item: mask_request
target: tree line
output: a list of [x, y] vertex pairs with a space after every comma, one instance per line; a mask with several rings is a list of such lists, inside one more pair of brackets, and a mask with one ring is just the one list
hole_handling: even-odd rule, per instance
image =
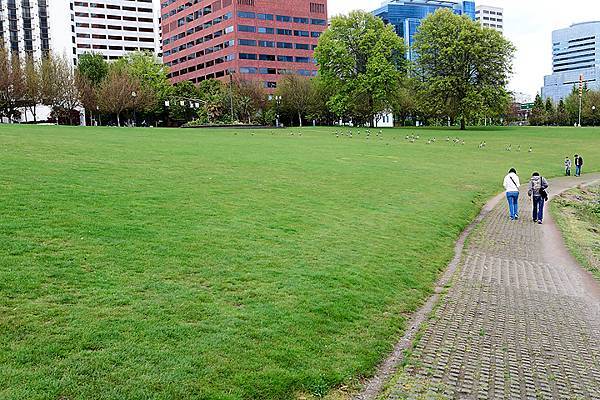
[[[579, 124], [580, 98], [578, 87], [574, 86], [572, 92], [564, 100], [562, 99], [556, 104], [549, 98], [544, 102], [539, 94], [535, 98], [534, 104], [529, 117], [529, 124], [536, 126], [574, 126]], [[586, 86], [582, 89], [581, 106], [581, 126], [596, 126], [600, 121], [600, 91], [589, 90]]]
[[109, 64], [100, 54], [89, 53], [81, 56], [75, 69], [70, 68], [69, 59], [51, 54], [41, 60], [11, 58], [3, 49], [0, 53], [0, 115], [10, 119], [19, 119], [22, 110], [29, 109], [36, 121], [36, 108], [38, 104], [50, 106], [54, 120], [72, 123], [77, 122], [78, 109], [84, 108], [88, 124], [159, 124], [163, 125], [202, 124], [273, 124], [277, 121], [298, 125], [314, 121], [320, 124], [332, 124], [340, 120], [358, 125], [372, 124], [385, 114], [393, 113], [401, 124], [459, 124], [462, 128], [483, 118], [501, 117], [509, 107], [510, 98], [506, 85], [511, 72], [514, 47], [496, 31], [484, 28], [467, 17], [456, 15], [447, 10], [439, 10], [423, 20], [410, 51], [415, 57], [407, 57], [409, 49], [391, 26], [371, 14], [359, 11], [333, 18], [329, 27], [320, 38], [314, 55], [319, 68], [318, 76], [309, 78], [293, 74], [281, 77], [275, 92], [268, 93], [261, 82], [248, 80], [236, 73], [227, 80], [205, 80], [196, 85], [186, 81], [172, 85], [167, 78], [168, 68], [151, 54], [136, 52]]

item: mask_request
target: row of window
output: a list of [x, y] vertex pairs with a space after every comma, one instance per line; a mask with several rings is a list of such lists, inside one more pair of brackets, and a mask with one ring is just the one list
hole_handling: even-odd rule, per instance
[[307, 57], [298, 57], [283, 55], [262, 54], [246, 53], [240, 53], [238, 58], [243, 60], [268, 61], [288, 62], [305, 63], [315, 63], [314, 59]]
[[595, 47], [587, 47], [589, 48], [585, 48], [568, 51], [560, 51], [555, 49], [553, 53], [554, 56], [562, 56], [579, 53], [586, 52], [595, 52]]
[[244, 74], [249, 74], [272, 75], [287, 75], [296, 74], [304, 76], [316, 76], [317, 71], [304, 69], [298, 70], [284, 69], [266, 68], [244, 67], [240, 67], [239, 73]]
[[154, 42], [154, 38], [123, 36], [111, 35], [97, 34], [77, 33], [76, 37], [82, 39], [96, 39], [100, 40], [123, 41], [135, 41], [152, 43]]
[[588, 53], [575, 55], [564, 57], [554, 58], [554, 62], [571, 60], [575, 60], [579, 58], [585, 58], [594, 57], [594, 53], [592, 52], [593, 53]]
[[499, 12], [487, 10], [483, 10], [483, 13], [486, 14], [497, 15], [502, 16], [503, 14], [503, 12], [497, 11]]
[[[136, 12], [149, 13], [153, 13], [152, 8], [143, 8], [139, 7], [123, 6], [108, 4], [83, 2], [79, 1], [75, 1], [73, 5], [77, 6], [89, 8], [106, 9], [119, 10]], [[152, 3], [149, 0], [148, 3]]]
[[86, 44], [80, 43], [76, 45], [78, 49], [99, 50], [104, 50], [127, 51], [143, 51], [154, 52], [155, 48], [143, 47], [117, 46], [113, 46], [94, 44]]
[[594, 66], [594, 64], [589, 64], [591, 65], [586, 65], [574, 67], [566, 68], [554, 69], [554, 72], [564, 72], [573, 70], [577, 70], [589, 68], [593, 68]]
[[76, 23], [76, 27], [81, 28], [105, 29], [117, 30], [136, 31], [142, 32], [153, 33], [154, 32], [153, 28], [138, 28], [134, 26], [124, 26], [110, 25], [98, 24], [80, 23]]
[[178, 53], [180, 51], [192, 48], [197, 45], [204, 43], [227, 34], [233, 32], [233, 27], [227, 27], [227, 28], [217, 31], [186, 43], [179, 46], [173, 48], [164, 52], [164, 56], [167, 56]]
[[279, 22], [316, 25], [325, 26], [327, 25], [327, 21], [324, 19], [320, 19], [301, 17], [296, 17], [280, 15], [266, 14], [251, 12], [238, 11], [237, 15], [241, 18], [250, 19], [255, 19], [272, 21], [275, 20]]
[[[292, 70], [259, 68], [255, 73], [253, 69], [241, 68], [239, 73], [248, 74], [275, 75], [286, 75], [297, 74], [303, 76], [312, 77], [316, 76], [317, 72], [313, 70], [306, 70], [302, 69], [298, 70]], [[202, 81], [212, 79], [224, 77], [224, 76], [234, 74], [236, 70], [229, 69], [215, 72], [209, 74], [188, 79], [192, 83], [196, 84]], [[174, 72], [168, 75], [169, 78], [186, 75], [187, 74], [202, 69], [200, 68], [195, 68], [192, 70], [188, 69]], [[277, 83], [273, 81], [264, 81], [263, 86], [268, 89], [273, 89], [277, 87]]]
[[[215, 11], [229, 7], [232, 3], [232, 0], [217, 0], [203, 8], [200, 13], [196, 12], [184, 18], [188, 18], [192, 15], [196, 15], [196, 19], [199, 15], [205, 15], [213, 11]], [[162, 20], [165, 21], [169, 20], [172, 17], [185, 11], [189, 8], [196, 4], [200, 3], [200, 0], [189, 1], [170, 11], [162, 14]]]
[[141, 22], [152, 23], [155, 21], [151, 18], [147, 18], [130, 16], [110, 15], [79, 12], [75, 12], [75, 16], [79, 18], [91, 18], [100, 19], [119, 20], [137, 22]]
[[576, 61], [565, 62], [559, 63], [555, 63], [554, 62], [553, 67], [559, 67], [577, 64], [586, 62], [588, 63], [592, 63], [596, 60], [593, 58], [589, 59], [587, 59]]
[[279, 42], [259, 40], [257, 41], [245, 39], [239, 39], [239, 44], [243, 46], [259, 47], [268, 48], [290, 49], [305, 50], [312, 50], [316, 49], [317, 45], [311, 44], [301, 43]]
[[492, 21], [503, 22], [503, 19], [501, 18], [497, 18], [483, 17], [483, 20], [488, 21]]
[[[162, 45], [167, 45], [171, 43], [184, 38], [189, 35], [199, 32], [203, 30], [219, 24], [232, 18], [232, 13], [230, 12], [221, 16], [190, 29], [187, 30], [164, 40]], [[233, 29], [233, 27], [230, 28]]]
[[[173, 66], [182, 63], [210, 54], [214, 53], [233, 46], [236, 43], [232, 40], [229, 40], [222, 43], [220, 43], [214, 46], [208, 47], [173, 60], [169, 62], [166, 62], [167, 66]], [[164, 56], [169, 55], [176, 54], [168, 51], [165, 51]]]
[[[289, 36], [304, 37], [311, 37], [311, 34], [312, 33], [308, 31], [300, 30], [295, 30], [279, 28], [260, 27], [245, 25], [238, 25], [238, 31], [241, 32], [253, 33], [268, 34], [273, 34]], [[312, 36], [313, 37], [318, 37], [320, 34], [320, 32], [312, 32], [316, 36]]]
[[221, 56], [211, 60], [205, 62], [196, 64], [177, 70], [171, 71], [168, 75], [169, 78], [175, 77], [199, 70], [213, 67], [224, 63], [233, 59], [233, 55], [224, 55], [226, 56]]

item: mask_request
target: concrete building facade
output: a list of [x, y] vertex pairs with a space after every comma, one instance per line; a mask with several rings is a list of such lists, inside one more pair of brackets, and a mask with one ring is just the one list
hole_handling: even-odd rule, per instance
[[235, 74], [245, 79], [261, 81], [267, 89], [275, 89], [278, 79], [287, 74], [296, 74], [313, 77], [318, 72], [313, 56], [320, 35], [327, 27], [327, 0], [218, 0], [210, 2], [201, 2], [197, 0], [163, 0], [161, 7], [163, 58], [170, 71], [169, 77], [174, 83], [186, 80], [196, 83], [211, 78], [226, 79]]
[[27, 55], [38, 59], [50, 50], [49, 14], [48, 5], [48, 0], [0, 0], [0, 40], [5, 47], [13, 54], [17, 54], [22, 58]]
[[541, 92], [543, 99], [551, 98], [556, 103], [570, 94], [574, 87], [579, 85], [581, 75], [584, 83], [589, 89], [600, 90], [600, 21], [595, 21], [574, 24], [567, 28], [557, 30], [552, 32], [552, 53], [553, 61], [552, 74], [544, 77], [544, 85]]
[[504, 12], [503, 8], [483, 5], [478, 5], [476, 8], [476, 19], [482, 26], [496, 30], [503, 34], [504, 26]]
[[414, 38], [422, 19], [442, 8], [450, 9], [455, 13], [459, 15], [465, 15], [474, 20], [475, 20], [475, 1], [428, 0], [392, 0], [383, 3], [381, 7], [371, 12], [376, 16], [380, 17], [385, 22], [394, 26], [397, 34], [404, 39], [407, 49], [407, 58], [413, 62], [416, 58], [411, 49], [413, 44]]

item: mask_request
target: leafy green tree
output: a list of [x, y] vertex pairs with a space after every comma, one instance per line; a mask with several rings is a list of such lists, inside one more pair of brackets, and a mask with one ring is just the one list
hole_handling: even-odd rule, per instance
[[202, 106], [199, 101], [200, 95], [198, 88], [194, 84], [189, 81], [184, 81], [174, 85], [170, 98], [169, 99], [169, 118], [179, 124], [182, 124], [191, 120], [197, 117], [198, 108], [196, 108], [196, 104]]
[[510, 97], [506, 87], [512, 68], [512, 61], [515, 50], [514, 46], [497, 31], [485, 28], [465, 16], [459, 16], [446, 9], [440, 9], [423, 20], [415, 37], [414, 52], [417, 56], [416, 65], [416, 74], [423, 83], [422, 96], [430, 106], [434, 105], [454, 120], [460, 119], [461, 129], [465, 129], [467, 121], [481, 115], [500, 115], [505, 112]]
[[152, 115], [156, 117], [164, 112], [164, 102], [169, 99], [173, 89], [173, 87], [167, 77], [168, 70], [164, 64], [151, 53], [147, 52], [133, 52], [116, 61], [116, 64], [126, 69], [131, 76], [137, 79], [142, 87], [146, 90], [146, 94], [153, 98], [145, 102], [144, 108], [140, 110]]
[[215, 79], [211, 79], [203, 81], [199, 84], [198, 89], [203, 105], [198, 113], [200, 122], [212, 124], [220, 122], [234, 122], [230, 112], [231, 98], [229, 88], [220, 81]]
[[579, 109], [580, 100], [579, 97], [579, 89], [574, 85], [571, 92], [564, 101], [567, 114], [569, 118], [569, 125], [573, 126], [578, 123]]
[[546, 125], [554, 125], [556, 122], [556, 112], [551, 98], [547, 98], [546, 100], [544, 109], [545, 113], [545, 121]]
[[319, 76], [317, 76], [311, 79], [312, 87], [313, 87], [312, 94], [310, 101], [310, 108], [307, 117], [311, 120], [315, 120], [324, 125], [331, 125], [336, 121], [336, 117], [330, 110], [328, 103], [333, 94], [333, 89], [327, 85], [325, 81]]
[[529, 119], [530, 124], [534, 126], [540, 126], [546, 124], [546, 113], [545, 106], [540, 94], [537, 94], [535, 98], [534, 103]]
[[311, 107], [311, 101], [313, 100], [314, 92], [313, 82], [308, 78], [297, 75], [287, 75], [278, 82], [277, 94], [281, 96], [282, 100], [282, 105], [283, 111], [291, 114], [297, 116], [299, 126], [302, 127], [302, 121], [307, 115]]
[[79, 76], [88, 80], [95, 86], [97, 86], [107, 77], [109, 68], [108, 63], [104, 59], [102, 55], [98, 53], [84, 53], [79, 57], [77, 67], [77, 72]]
[[399, 87], [400, 80], [406, 70], [405, 49], [403, 41], [395, 32], [391, 25], [385, 25], [382, 20], [368, 13], [360, 11], [353, 11], [347, 16], [339, 16], [332, 18], [330, 28], [320, 37], [318, 46], [315, 52], [315, 57], [319, 65], [321, 78], [334, 91], [328, 103], [332, 112], [340, 118], [350, 118], [357, 124], [372, 123], [377, 114], [392, 109], [395, 93]]
[[556, 124], [560, 126], [565, 126], [569, 125], [569, 116], [566, 109], [565, 102], [561, 98], [557, 106], [556, 115]]
[[262, 119], [262, 115], [265, 111], [267, 107], [267, 94], [263, 85], [257, 80], [237, 79], [232, 82], [232, 88], [234, 99], [234, 105], [236, 110], [236, 114], [240, 120], [248, 123], [249, 124], [256, 122]]

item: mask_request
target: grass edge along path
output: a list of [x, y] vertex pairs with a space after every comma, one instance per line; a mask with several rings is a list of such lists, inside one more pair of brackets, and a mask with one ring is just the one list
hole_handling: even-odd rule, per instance
[[583, 186], [567, 191], [555, 198], [551, 206], [551, 212], [570, 252], [580, 264], [590, 271], [595, 278], [600, 280], [600, 234], [598, 230], [600, 226], [600, 183], [589, 186]]

